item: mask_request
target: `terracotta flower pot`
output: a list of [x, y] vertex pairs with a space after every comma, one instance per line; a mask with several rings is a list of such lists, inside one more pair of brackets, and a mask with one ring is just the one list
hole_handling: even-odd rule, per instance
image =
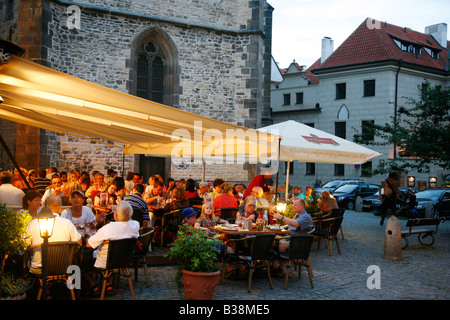
[[187, 300], [212, 300], [214, 295], [215, 291], [220, 275], [220, 271], [213, 272], [209, 273], [193, 272], [185, 270], [182, 270], [183, 283], [185, 298]]

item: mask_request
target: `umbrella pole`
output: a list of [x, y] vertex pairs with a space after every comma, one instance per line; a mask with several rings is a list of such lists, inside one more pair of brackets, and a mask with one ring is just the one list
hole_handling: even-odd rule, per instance
[[290, 167], [290, 163], [292, 162], [288, 161], [287, 164], [286, 180], [285, 191], [285, 200], [287, 203], [288, 199], [288, 191], [289, 183]]

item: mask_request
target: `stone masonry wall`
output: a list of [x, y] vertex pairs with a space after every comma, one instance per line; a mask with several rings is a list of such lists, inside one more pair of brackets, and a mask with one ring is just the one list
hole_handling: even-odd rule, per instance
[[[178, 107], [184, 110], [231, 123], [253, 127], [257, 126], [258, 90], [260, 76], [255, 77], [261, 64], [257, 61], [260, 52], [248, 52], [262, 50], [257, 44], [261, 35], [235, 32], [255, 26], [252, 22], [255, 6], [263, 4], [265, 1], [197, 1], [193, 0], [161, 1], [115, 1], [81, 0], [76, 2], [66, 1], [50, 1], [50, 9], [47, 28], [50, 35], [49, 40], [45, 44], [47, 56], [43, 58], [47, 66], [60, 71], [120, 91], [128, 93], [129, 69], [126, 62], [130, 60], [131, 45], [136, 38], [151, 27], [161, 28], [171, 39], [178, 50], [179, 93], [180, 97]], [[58, 135], [61, 151], [57, 159], [49, 157], [49, 165], [55, 165], [66, 170], [81, 166], [81, 170], [105, 170], [109, 167], [118, 168], [122, 165], [122, 153], [111, 147], [64, 135]], [[81, 28], [69, 30], [67, 26], [67, 7], [71, 4], [78, 4], [81, 10]], [[248, 175], [243, 165], [227, 167], [221, 176], [226, 180], [228, 175], [236, 180], [248, 180]], [[136, 170], [134, 156], [126, 156], [125, 172]], [[187, 172], [172, 165], [172, 177], [177, 178], [186, 177]], [[201, 178], [201, 166], [190, 165], [195, 179]]]

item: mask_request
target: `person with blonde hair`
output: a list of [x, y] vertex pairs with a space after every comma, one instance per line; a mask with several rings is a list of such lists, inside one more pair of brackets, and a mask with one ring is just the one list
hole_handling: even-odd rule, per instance
[[323, 214], [327, 214], [331, 213], [332, 209], [336, 209], [339, 208], [339, 207], [335, 198], [327, 191], [323, 191], [321, 194], [321, 198], [322, 197], [319, 201], [319, 205], [320, 209]]
[[216, 233], [208, 229], [208, 227], [213, 227], [217, 224], [229, 224], [228, 221], [221, 219], [213, 214], [213, 208], [211, 204], [207, 203], [205, 203], [202, 207], [200, 216], [196, 221], [194, 227], [197, 228], [204, 230], [206, 232], [211, 235], [215, 235]]

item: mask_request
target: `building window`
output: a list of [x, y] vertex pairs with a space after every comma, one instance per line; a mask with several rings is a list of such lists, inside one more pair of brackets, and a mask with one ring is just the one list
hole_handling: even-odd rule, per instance
[[428, 84], [426, 83], [422, 83], [421, 88], [421, 96], [422, 100], [426, 98], [428, 90]]
[[375, 80], [365, 80], [364, 83], [364, 97], [368, 97], [375, 96]]
[[[370, 161], [367, 162], [361, 165], [361, 177], [370, 177], [373, 175], [370, 172], [372, 168], [372, 162]], [[369, 172], [366, 170], [370, 170]]]
[[340, 83], [336, 84], [336, 99], [345, 99], [346, 97], [346, 83]]
[[283, 105], [290, 105], [291, 103], [291, 95], [289, 94], [284, 94], [283, 97]]
[[341, 138], [346, 139], [346, 122], [335, 122], [335, 134], [336, 136]]
[[335, 164], [334, 167], [334, 175], [337, 176], [343, 176], [345, 175], [344, 164]]
[[136, 96], [169, 106], [178, 107], [179, 103], [178, 97], [180, 88], [179, 85], [178, 61], [177, 48], [169, 36], [162, 30], [158, 28], [150, 28], [138, 35], [136, 37], [131, 45], [130, 74], [129, 92]]
[[305, 175], [315, 175], [315, 163], [306, 163], [306, 170]]
[[365, 141], [374, 141], [374, 120], [369, 120], [365, 121], [362, 121], [362, 140]]
[[154, 102], [163, 103], [163, 99], [164, 77], [163, 73], [164, 67], [162, 58], [152, 42], [148, 42], [143, 46], [143, 50], [138, 54], [137, 69], [137, 86], [136, 95], [142, 98], [154, 101]]
[[344, 105], [343, 104], [339, 110], [337, 117], [338, 120], [348, 120], [349, 118], [349, 111], [345, 104]]
[[296, 104], [303, 104], [303, 92], [297, 92], [296, 95]]

